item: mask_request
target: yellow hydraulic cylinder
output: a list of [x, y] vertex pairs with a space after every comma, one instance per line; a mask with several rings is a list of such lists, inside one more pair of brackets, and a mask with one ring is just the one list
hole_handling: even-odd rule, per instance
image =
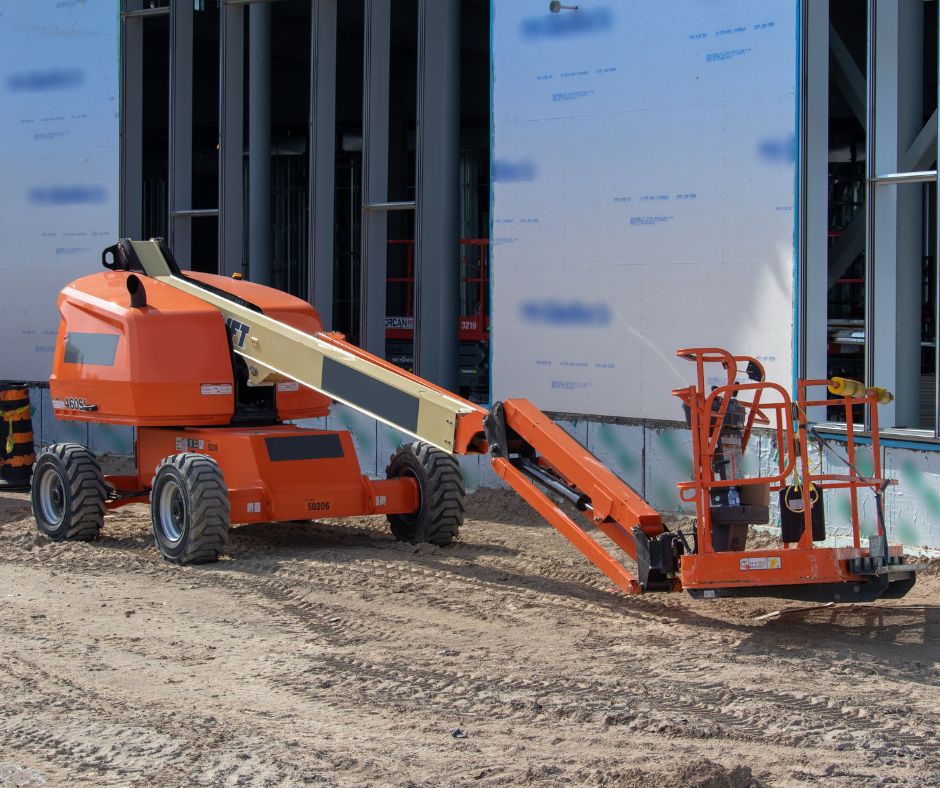
[[894, 400], [893, 393], [882, 387], [866, 387], [861, 381], [839, 377], [833, 377], [828, 386], [828, 391], [835, 396], [840, 396], [858, 398], [873, 397], [878, 404], [887, 404]]
[[862, 382], [851, 379], [839, 377], [833, 377], [828, 385], [828, 389], [830, 393], [837, 396], [858, 397], [862, 397], [866, 396], [866, 387]]
[[886, 389], [881, 387], [871, 387], [866, 392], [868, 396], [874, 396], [875, 400], [878, 404], [889, 404], [894, 398], [892, 393]]

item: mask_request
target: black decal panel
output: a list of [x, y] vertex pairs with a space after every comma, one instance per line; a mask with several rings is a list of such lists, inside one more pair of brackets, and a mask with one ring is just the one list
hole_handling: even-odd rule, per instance
[[331, 459], [343, 457], [344, 453], [339, 436], [335, 434], [317, 434], [308, 436], [302, 435], [298, 436], [272, 437], [264, 438], [269, 458], [272, 462], [306, 460]]
[[418, 412], [420, 400], [416, 397], [328, 358], [323, 359], [322, 387], [325, 392], [376, 415], [390, 423], [415, 434], [418, 424]]

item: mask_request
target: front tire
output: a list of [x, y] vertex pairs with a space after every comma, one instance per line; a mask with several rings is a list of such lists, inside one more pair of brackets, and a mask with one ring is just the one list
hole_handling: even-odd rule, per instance
[[92, 541], [99, 537], [104, 519], [106, 491], [102, 472], [93, 453], [79, 444], [51, 444], [39, 453], [33, 469], [31, 492], [32, 509], [38, 530], [55, 541]]
[[410, 476], [416, 480], [420, 494], [420, 505], [417, 512], [409, 514], [395, 514], [387, 516], [393, 534], [398, 540], [413, 543], [426, 542], [442, 546], [450, 544], [456, 537], [463, 523], [465, 508], [465, 489], [459, 466], [454, 457], [426, 443], [418, 441], [399, 448], [392, 456], [386, 470], [389, 479]]
[[215, 461], [202, 455], [191, 453], [182, 453], [165, 458], [157, 468], [152, 484], [151, 497], [151, 518], [156, 545], [166, 560], [178, 564], [196, 564], [215, 562], [226, 549], [230, 522], [230, 506], [227, 489], [221, 470]]

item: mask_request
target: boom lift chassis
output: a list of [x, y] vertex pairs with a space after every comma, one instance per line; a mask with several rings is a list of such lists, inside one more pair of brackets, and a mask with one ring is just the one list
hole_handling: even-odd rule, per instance
[[[143, 242], [124, 240], [105, 251], [104, 266], [125, 274], [131, 306], [151, 279], [217, 308], [232, 333], [231, 350], [246, 363], [249, 386], [296, 383], [344, 403], [418, 439], [413, 458], [393, 458], [388, 480], [371, 480], [359, 473], [349, 433], [319, 433], [280, 423], [250, 426], [139, 427], [137, 446], [138, 476], [105, 476], [101, 510], [150, 500], [158, 543], [166, 558], [182, 563], [214, 559], [222, 549], [173, 554], [174, 532], [200, 512], [210, 512], [208, 527], [227, 531], [228, 524], [384, 512], [399, 538], [422, 538], [410, 525], [420, 516], [452, 517], [454, 533], [462, 518], [462, 488], [452, 454], [489, 454], [494, 471], [607, 576], [624, 594], [686, 590], [697, 598], [750, 595], [849, 602], [905, 595], [922, 565], [906, 563], [900, 547], [887, 545], [881, 495], [891, 482], [880, 475], [876, 395], [810, 397], [808, 391], [832, 385], [830, 380], [799, 380], [795, 404], [782, 386], [764, 380], [764, 369], [756, 359], [715, 348], [687, 348], [676, 353], [696, 366], [696, 384], [673, 391], [683, 405], [692, 434], [693, 477], [679, 485], [681, 499], [696, 506], [696, 521], [690, 534], [668, 529], [658, 511], [525, 398], [498, 402], [488, 411], [345, 342], [341, 335], [322, 331], [308, 333], [273, 318], [241, 298], [183, 273], [160, 239]], [[89, 538], [96, 529], [55, 526], [63, 507], [55, 492], [68, 498], [67, 460], [81, 465], [78, 448], [51, 447], [38, 461], [33, 503], [40, 528], [55, 538]], [[810, 460], [807, 408], [836, 405], [846, 409], [848, 474], [813, 472]], [[851, 504], [852, 546], [816, 546], [822, 492], [847, 489]], [[771, 490], [797, 515], [797, 528], [777, 549], [744, 550], [748, 524], [768, 523]], [[330, 443], [333, 460], [313, 483], [308, 468], [270, 453], [279, 438], [317, 437], [322, 444], [308, 460]], [[859, 404], [871, 409], [873, 428], [870, 438], [875, 466], [870, 478], [855, 471], [856, 447], [851, 410]], [[777, 448], [774, 474], [745, 477], [741, 460], [759, 425]], [[874, 533], [863, 547], [859, 523], [859, 496], [865, 489], [874, 493], [879, 516]], [[177, 493], [194, 478], [204, 478], [211, 494], [202, 508]], [[456, 478], [453, 497], [428, 487], [429, 470]], [[95, 413], [62, 407], [58, 417], [96, 421]], [[723, 369], [724, 384], [706, 390], [708, 369]], [[153, 483], [142, 474], [157, 467]]]

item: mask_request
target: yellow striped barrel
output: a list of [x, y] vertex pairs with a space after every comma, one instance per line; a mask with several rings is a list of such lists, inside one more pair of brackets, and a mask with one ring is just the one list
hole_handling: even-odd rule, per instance
[[35, 457], [32, 423], [32, 415], [28, 389], [24, 384], [0, 383], [0, 489], [28, 489]]

